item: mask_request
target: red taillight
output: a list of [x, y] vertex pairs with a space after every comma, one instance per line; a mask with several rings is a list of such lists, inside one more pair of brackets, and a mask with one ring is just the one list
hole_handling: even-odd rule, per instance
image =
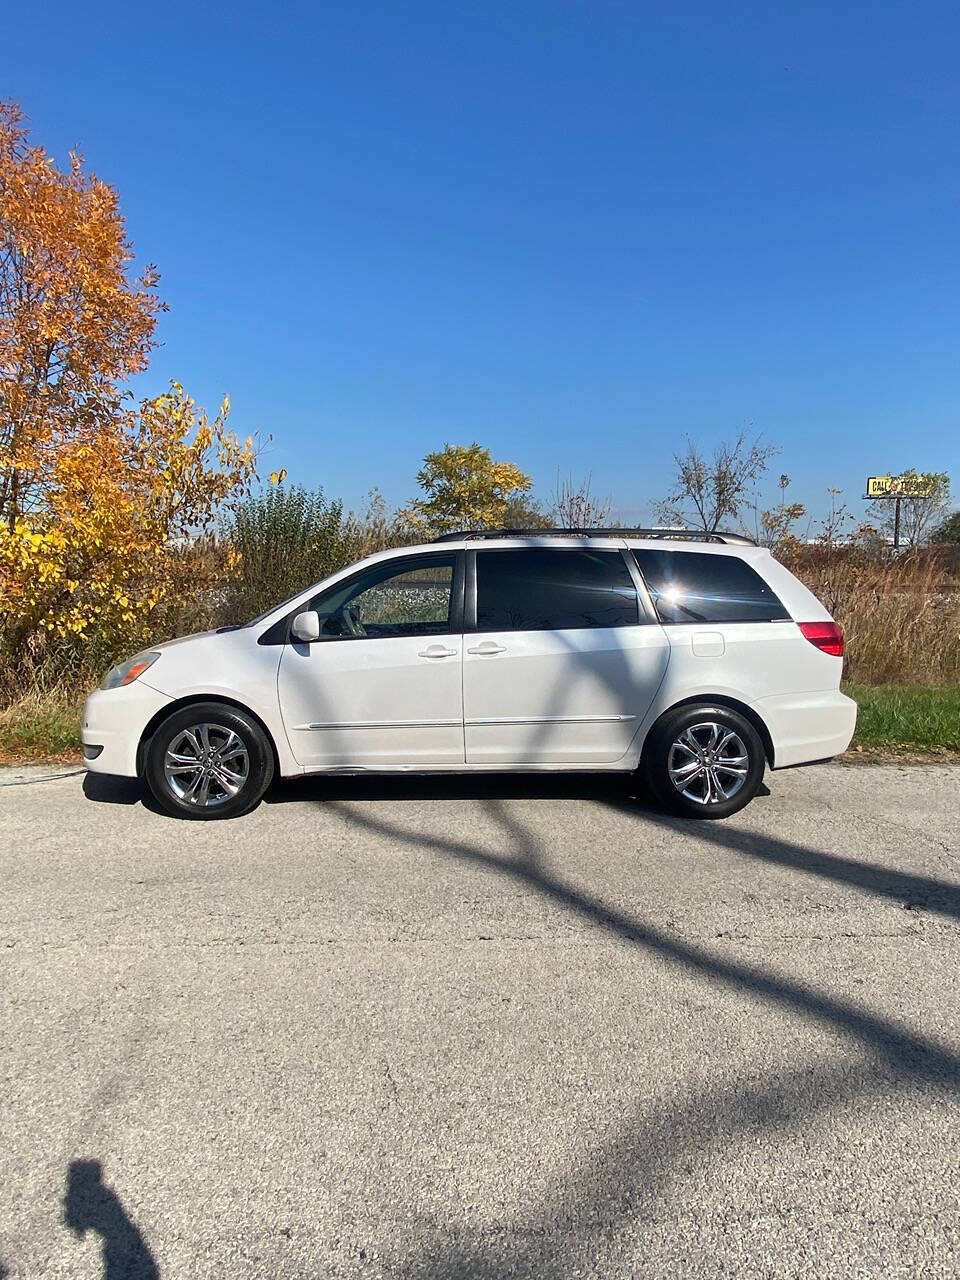
[[844, 639], [842, 629], [836, 622], [811, 622], [798, 624], [800, 630], [807, 640], [823, 652], [833, 656], [842, 657], [844, 653]]

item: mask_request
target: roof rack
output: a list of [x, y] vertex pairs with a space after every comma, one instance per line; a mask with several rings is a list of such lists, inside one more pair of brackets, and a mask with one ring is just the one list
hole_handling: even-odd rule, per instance
[[756, 546], [755, 540], [744, 535], [724, 531], [710, 532], [684, 529], [678, 530], [659, 528], [612, 527], [569, 528], [548, 527], [544, 528], [513, 528], [465, 530], [441, 534], [432, 540], [437, 543], [450, 541], [553, 536], [586, 537], [624, 537], [720, 543], [733, 545]]

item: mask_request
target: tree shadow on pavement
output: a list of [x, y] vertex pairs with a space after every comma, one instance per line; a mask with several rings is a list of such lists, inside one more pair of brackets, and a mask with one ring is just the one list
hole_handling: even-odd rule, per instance
[[[604, 1142], [572, 1143], [566, 1168], [551, 1171], [547, 1191], [520, 1207], [511, 1222], [473, 1230], [452, 1220], [417, 1222], [418, 1243], [411, 1255], [390, 1260], [387, 1272], [418, 1280], [500, 1280], [507, 1275], [547, 1280], [565, 1280], [572, 1275], [608, 1276], [671, 1275], [674, 1269], [654, 1269], [635, 1255], [614, 1259], [618, 1237], [633, 1228], [640, 1241], [630, 1247], [642, 1252], [644, 1241], [655, 1251], [658, 1212], [670, 1187], [707, 1171], [737, 1144], [768, 1150], [771, 1133], [789, 1134], [807, 1126], [819, 1115], [885, 1089], [895, 1089], [903, 1101], [912, 1083], [874, 1063], [845, 1064], [838, 1066], [807, 1066], [768, 1082], [741, 1082], [692, 1097], [650, 1100], [620, 1122], [615, 1134]], [[806, 1262], [817, 1269], [802, 1274], [831, 1275], [831, 1258], [817, 1255], [815, 1240], [806, 1245]], [[710, 1275], [736, 1275], [737, 1266], [724, 1259]], [[771, 1187], [767, 1183], [757, 1194], [771, 1204]], [[764, 1247], [755, 1227], [750, 1243]], [[748, 1266], [751, 1258], [738, 1251], [741, 1266]], [[689, 1261], [682, 1275], [696, 1274]], [[765, 1270], [748, 1274], [776, 1274]]]
[[[698, 839], [752, 859], [863, 890], [867, 894], [892, 900], [908, 909], [923, 909], [949, 918], [960, 919], [960, 884], [910, 872], [902, 872], [879, 863], [866, 862], [787, 841], [764, 833], [740, 829], [728, 822], [693, 822], [657, 812], [642, 811], [628, 800], [611, 800], [622, 813], [657, 823], [665, 828], [686, 834], [695, 834]], [[886, 833], [891, 839], [906, 829], [891, 823]], [[917, 829], [911, 829], [912, 834], [926, 840], [932, 839]], [[950, 851], [939, 841], [934, 841], [944, 853]]]
[[[960, 884], [847, 857], [732, 825], [730, 820], [719, 822], [674, 817], [631, 791], [636, 781], [629, 775], [579, 774], [530, 774], [495, 775], [327, 777], [283, 781], [267, 799], [275, 803], [311, 800], [318, 803], [353, 801], [473, 799], [492, 803], [513, 799], [582, 799], [609, 806], [627, 817], [647, 822], [760, 861], [863, 890], [867, 893], [893, 901], [907, 909], [921, 909], [960, 920]], [[757, 798], [770, 797], [769, 789], [762, 785]], [[887, 834], [895, 838], [901, 829], [892, 824]], [[913, 834], [929, 841], [923, 832], [913, 829]]]
[[[771, 976], [758, 967], [721, 959], [702, 947], [681, 940], [651, 924], [640, 921], [564, 883], [544, 866], [534, 837], [506, 809], [501, 800], [488, 801], [485, 809], [494, 817], [512, 845], [513, 856], [500, 857], [483, 848], [436, 836], [426, 835], [360, 812], [355, 805], [346, 810], [341, 802], [328, 802], [331, 808], [340, 810], [346, 822], [364, 827], [379, 836], [428, 848], [456, 860], [479, 864], [527, 885], [548, 899], [577, 913], [581, 918], [635, 946], [655, 952], [725, 986], [751, 991], [851, 1036], [889, 1060], [927, 1078], [953, 1077], [960, 1060], [921, 1036], [910, 1033], [891, 1020], [866, 1013], [858, 1007], [812, 991], [790, 979]], [[944, 882], [903, 875], [901, 881], [935, 885], [944, 898], [960, 896], [960, 890]], [[741, 834], [712, 825], [709, 838], [735, 849]], [[764, 837], [773, 847], [782, 846], [794, 856], [804, 852], [814, 858], [817, 852]], [[699, 838], [704, 824], [683, 823], [688, 834], [693, 826]]]
[[101, 1161], [79, 1158], [70, 1162], [63, 1206], [64, 1224], [80, 1237], [91, 1230], [102, 1238], [103, 1280], [159, 1280], [159, 1269], [138, 1228], [125, 1211], [114, 1191], [103, 1183]]
[[[476, 1231], [471, 1240], [453, 1223], [423, 1225], [419, 1255], [404, 1262], [403, 1273], [438, 1280], [471, 1277], [482, 1280], [509, 1274], [559, 1278], [592, 1264], [611, 1242], [618, 1225], [643, 1218], [653, 1195], [738, 1139], [796, 1125], [861, 1096], [895, 1092], [901, 1100], [911, 1093], [960, 1094], [960, 1057], [931, 1038], [899, 1022], [751, 964], [728, 959], [638, 919], [563, 881], [545, 865], [535, 836], [496, 797], [483, 805], [503, 832], [506, 848], [501, 855], [478, 845], [420, 832], [365, 812], [362, 805], [331, 800], [325, 802], [349, 823], [382, 837], [433, 851], [441, 857], [485, 867], [526, 887], [625, 944], [664, 959], [714, 985], [764, 1000], [847, 1042], [848, 1051], [836, 1065], [814, 1057], [792, 1072], [769, 1081], [744, 1081], [693, 1097], [646, 1106], [619, 1125], [614, 1137], [588, 1150], [571, 1147], [570, 1168], [550, 1181], [556, 1189], [495, 1237]], [[958, 888], [944, 882], [871, 868], [812, 849], [723, 827], [666, 818], [643, 810], [644, 817], [750, 855], [760, 846], [769, 860], [889, 895], [928, 893], [930, 902], [953, 911], [957, 906]], [[570, 1226], [552, 1234], [548, 1226], [569, 1212], [573, 1197], [578, 1202]], [[595, 1253], [573, 1260], [585, 1234], [594, 1240]], [[859, 1052], [851, 1061], [849, 1047]]]

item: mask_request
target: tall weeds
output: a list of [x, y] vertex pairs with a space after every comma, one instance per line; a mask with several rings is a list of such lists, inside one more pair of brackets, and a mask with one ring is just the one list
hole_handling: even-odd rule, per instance
[[814, 593], [844, 628], [847, 654], [845, 672], [847, 678], [867, 684], [897, 683], [902, 684], [947, 685], [960, 683], [960, 566], [949, 552], [930, 549], [911, 552], [895, 558], [889, 553], [871, 554], [862, 549], [799, 545], [779, 556]]

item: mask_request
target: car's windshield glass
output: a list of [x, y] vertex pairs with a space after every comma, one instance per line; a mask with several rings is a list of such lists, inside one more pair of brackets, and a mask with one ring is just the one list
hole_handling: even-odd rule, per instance
[[279, 610], [281, 610], [292, 604], [292, 602], [303, 594], [305, 588], [302, 588], [292, 595], [286, 600], [272, 606], [256, 617], [240, 625], [244, 627], [252, 627], [264, 621], [273, 614]]

